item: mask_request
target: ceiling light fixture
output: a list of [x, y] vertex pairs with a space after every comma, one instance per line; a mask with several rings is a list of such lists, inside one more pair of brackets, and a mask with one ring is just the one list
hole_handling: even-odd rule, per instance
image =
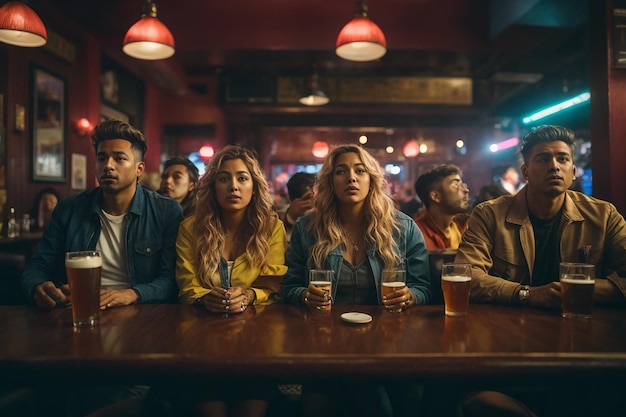
[[364, 62], [378, 59], [385, 55], [387, 45], [385, 37], [380, 27], [370, 20], [367, 16], [368, 12], [368, 8], [364, 0], [356, 0], [356, 13], [354, 18], [341, 29], [336, 41], [336, 54], [342, 58], [351, 61]]
[[329, 99], [323, 91], [319, 87], [319, 81], [317, 73], [313, 73], [305, 82], [305, 86], [303, 91], [298, 100], [302, 104], [308, 106], [319, 106], [327, 104], [329, 101]]
[[590, 99], [590, 93], [586, 91], [574, 97], [564, 101], [557, 104], [536, 112], [522, 119], [524, 124], [529, 124], [544, 118], [578, 105], [588, 102]]
[[402, 154], [407, 158], [411, 158], [415, 157], [419, 155], [419, 146], [418, 142], [414, 139], [410, 139], [404, 144]]
[[324, 158], [328, 155], [329, 151], [329, 146], [327, 142], [325, 141], [317, 141], [313, 143], [312, 148], [312, 153], [315, 157], [320, 159]]
[[200, 148], [199, 152], [200, 158], [204, 161], [208, 161], [213, 157], [215, 152], [213, 147], [210, 145], [204, 145]]
[[156, 60], [165, 59], [171, 57], [175, 51], [174, 47], [175, 45], [173, 35], [169, 30], [157, 17], [157, 9], [156, 4], [149, 0], [144, 5], [142, 16], [140, 20], [130, 27], [125, 36], [123, 43], [123, 51], [128, 55], [135, 58], [145, 60]]
[[490, 145], [490, 151], [494, 153], [499, 151], [517, 146], [519, 144], [519, 140], [517, 137], [513, 137], [506, 140]]
[[9, 44], [24, 47], [39, 47], [45, 45], [47, 41], [47, 31], [43, 23], [37, 14], [27, 5], [20, 1], [11, 1], [0, 7], [0, 41]]

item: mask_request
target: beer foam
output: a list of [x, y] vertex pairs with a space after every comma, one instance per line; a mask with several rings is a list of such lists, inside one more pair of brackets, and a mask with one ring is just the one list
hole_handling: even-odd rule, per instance
[[442, 276], [442, 280], [450, 282], [467, 282], [471, 280], [471, 277], [465, 276]]
[[102, 261], [101, 257], [97, 256], [88, 256], [84, 257], [70, 259], [66, 259], [65, 264], [66, 268], [79, 269], [87, 269], [101, 267], [102, 265]]
[[405, 283], [396, 281], [397, 282], [385, 282], [381, 284], [386, 287], [400, 288], [405, 286]]
[[595, 280], [593, 279], [573, 279], [564, 277], [564, 278], [559, 279], [561, 280], [559, 281], [567, 284], [582, 285], [591, 285], [595, 284]]
[[310, 284], [315, 286], [319, 286], [332, 285], [331, 281], [310, 281]]

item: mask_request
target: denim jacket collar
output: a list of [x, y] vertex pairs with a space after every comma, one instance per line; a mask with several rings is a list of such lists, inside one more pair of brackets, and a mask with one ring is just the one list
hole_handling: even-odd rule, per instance
[[[141, 192], [141, 186], [137, 184], [137, 187], [128, 213], [132, 213], [137, 216], [140, 216], [143, 210], [145, 203], [145, 197], [143, 192]], [[90, 212], [98, 217], [102, 208], [103, 202], [103, 191], [99, 186], [95, 191], [97, 194], [92, 201]]]

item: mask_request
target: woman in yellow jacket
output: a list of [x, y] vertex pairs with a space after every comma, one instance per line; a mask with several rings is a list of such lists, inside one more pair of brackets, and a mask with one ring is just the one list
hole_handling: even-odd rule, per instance
[[[200, 305], [213, 313], [239, 314], [252, 304], [270, 304], [278, 298], [283, 278], [287, 270], [284, 260], [286, 237], [284, 226], [275, 213], [267, 183], [257, 159], [252, 151], [238, 146], [228, 145], [213, 157], [198, 188], [195, 214], [185, 219], [180, 225], [176, 244], [177, 250], [176, 277], [179, 288], [179, 297], [182, 303]], [[201, 416], [228, 416], [229, 410], [235, 415], [263, 416], [267, 407], [267, 397], [273, 393], [265, 387], [250, 386], [248, 392], [242, 392], [240, 383], [234, 391], [224, 384], [219, 383], [209, 386], [196, 387], [192, 395], [193, 403], [191, 414]]]

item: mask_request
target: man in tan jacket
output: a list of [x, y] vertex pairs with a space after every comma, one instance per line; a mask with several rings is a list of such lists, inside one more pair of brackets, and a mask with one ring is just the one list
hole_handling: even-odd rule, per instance
[[[474, 209], [454, 262], [472, 264], [472, 280], [471, 297], [473, 302], [487, 302], [557, 309], [561, 306], [559, 262], [582, 262], [596, 265], [594, 298], [597, 303], [626, 304], [626, 222], [612, 204], [568, 190], [577, 172], [573, 160], [574, 132], [559, 126], [541, 126], [529, 133], [523, 140], [520, 151], [524, 161], [521, 170], [527, 185], [515, 195], [502, 197], [482, 203]], [[622, 415], [620, 395], [624, 388], [623, 383], [611, 386], [587, 386], [576, 394], [553, 387], [522, 386], [510, 391], [478, 391], [465, 397], [461, 403], [464, 416], [532, 417], [550, 415], [550, 406], [564, 398], [570, 411], [563, 413], [571, 416], [604, 415]]]
[[584, 262], [596, 265], [595, 300], [600, 303], [626, 303], [626, 222], [613, 205], [568, 189], [575, 177], [576, 169], [573, 160], [574, 132], [561, 126], [541, 126], [529, 133], [523, 140], [520, 151], [524, 161], [521, 170], [527, 185], [515, 195], [502, 197], [483, 203], [474, 209], [454, 262], [472, 264], [473, 274], [471, 297], [473, 302], [490, 302], [504, 304], [525, 304], [536, 307], [560, 308], [559, 262]]

